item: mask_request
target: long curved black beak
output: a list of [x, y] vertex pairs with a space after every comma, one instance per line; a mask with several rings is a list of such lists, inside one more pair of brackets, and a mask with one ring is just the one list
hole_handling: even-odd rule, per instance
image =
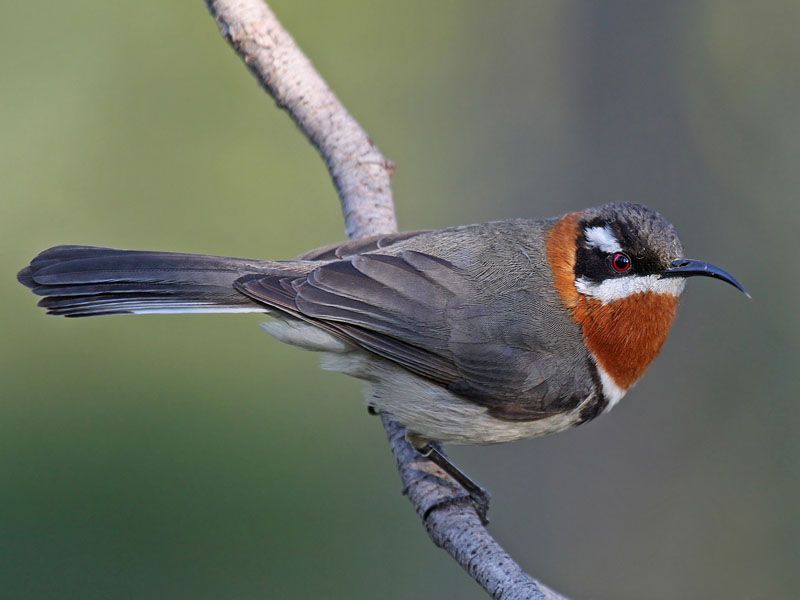
[[740, 282], [728, 272], [716, 266], [706, 262], [698, 260], [681, 258], [672, 262], [671, 267], [667, 269], [662, 273], [660, 278], [703, 276], [715, 278], [726, 282], [740, 290], [746, 297], [751, 298], [750, 294]]

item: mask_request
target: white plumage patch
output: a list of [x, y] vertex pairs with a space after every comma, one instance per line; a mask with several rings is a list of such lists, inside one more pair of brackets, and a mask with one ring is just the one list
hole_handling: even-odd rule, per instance
[[355, 349], [350, 344], [317, 327], [296, 319], [277, 317], [261, 324], [262, 329], [281, 342], [297, 346], [308, 350], [335, 353], [345, 353]]
[[584, 232], [585, 238], [588, 245], [597, 248], [606, 253], [621, 252], [621, 246], [610, 228], [606, 226], [587, 227]]
[[266, 310], [262, 308], [206, 306], [187, 305], [183, 307], [149, 307], [144, 306], [141, 308], [129, 309], [132, 314], [191, 314], [232, 313], [265, 313]]
[[596, 283], [582, 277], [576, 280], [575, 287], [580, 293], [597, 299], [604, 303], [628, 297], [634, 294], [650, 292], [660, 294], [679, 296], [685, 287], [685, 280], [681, 278], [670, 278], [662, 279], [657, 275], [640, 276], [634, 275], [624, 277], [612, 278]]
[[622, 398], [626, 394], [627, 390], [622, 388], [616, 384], [612, 377], [603, 368], [595, 359], [595, 362], [601, 382], [603, 394], [608, 403], [603, 412], [609, 412]]

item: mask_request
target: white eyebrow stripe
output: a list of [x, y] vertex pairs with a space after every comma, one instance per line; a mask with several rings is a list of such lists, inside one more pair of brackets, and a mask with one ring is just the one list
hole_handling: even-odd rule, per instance
[[606, 226], [595, 226], [584, 229], [584, 233], [587, 244], [600, 250], [607, 253], [621, 252], [622, 250], [620, 245], [613, 232]]
[[658, 275], [648, 275], [644, 276], [630, 276], [606, 279], [598, 283], [593, 282], [583, 277], [579, 278], [575, 281], [575, 287], [582, 294], [598, 299], [604, 304], [616, 300], [622, 299], [638, 293], [653, 292], [651, 293], [679, 296], [685, 287], [685, 280], [681, 278], [674, 278], [660, 279]]

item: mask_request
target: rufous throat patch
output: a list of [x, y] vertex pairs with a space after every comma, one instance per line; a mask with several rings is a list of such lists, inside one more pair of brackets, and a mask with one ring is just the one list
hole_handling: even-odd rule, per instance
[[625, 298], [603, 304], [600, 300], [580, 294], [575, 287], [575, 253], [579, 232], [580, 213], [569, 213], [560, 219], [549, 232], [546, 242], [548, 258], [553, 274], [555, 286], [564, 305], [571, 311], [576, 322], [581, 326], [587, 346], [599, 364], [613, 379], [620, 388], [627, 389], [638, 380], [663, 346], [676, 314], [679, 299], [674, 295], [649, 292], [637, 293]]

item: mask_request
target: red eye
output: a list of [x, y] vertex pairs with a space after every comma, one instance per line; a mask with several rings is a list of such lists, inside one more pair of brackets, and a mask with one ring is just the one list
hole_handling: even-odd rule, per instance
[[624, 273], [630, 270], [632, 265], [630, 257], [626, 254], [622, 252], [616, 252], [611, 258], [611, 264], [613, 269], [618, 273]]

